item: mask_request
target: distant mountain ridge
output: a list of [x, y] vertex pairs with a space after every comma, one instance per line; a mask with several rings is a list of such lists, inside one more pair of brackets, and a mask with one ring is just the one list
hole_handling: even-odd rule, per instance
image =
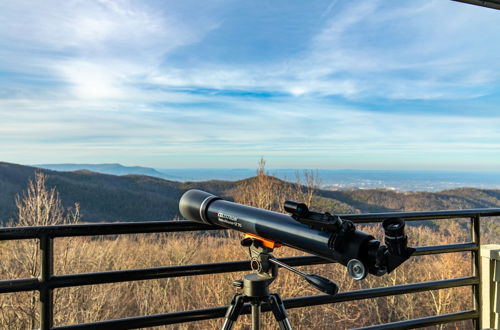
[[[322, 169], [314, 172], [318, 177], [322, 188], [330, 190], [375, 189], [381, 188], [402, 191], [437, 191], [465, 187], [472, 187], [488, 189], [496, 189], [500, 187], [500, 172], [467, 172], [445, 171], [397, 170], [334, 170]], [[120, 164], [45, 164], [37, 166], [42, 168], [59, 171], [87, 170], [99, 173], [118, 175], [125, 175], [132, 174], [153, 176], [164, 179], [186, 182], [191, 181], [223, 180], [228, 181], [237, 181], [255, 176], [255, 169], [235, 168], [230, 169], [204, 168], [172, 169], [162, 169], [137, 166], [124, 166]], [[282, 180], [295, 182], [297, 176], [304, 180], [304, 170], [290, 169], [271, 169], [270, 174]]]
[[[186, 190], [195, 188], [204, 190], [231, 199], [239, 185], [254, 178], [237, 181], [225, 181], [215, 180], [199, 182], [179, 182], [142, 175], [128, 175], [118, 176], [87, 171], [63, 172], [41, 169], [48, 176], [47, 185], [55, 188], [60, 192], [64, 205], [69, 206], [77, 202], [81, 204], [82, 220], [88, 222], [137, 221], [169, 220], [179, 216], [178, 200]], [[346, 190], [339, 191], [317, 190], [316, 209], [338, 213], [355, 213], [452, 209], [483, 208], [500, 207], [500, 190], [468, 188], [462, 188], [436, 192], [400, 192], [382, 189]], [[4, 222], [16, 216], [15, 196], [22, 193], [26, 188], [28, 180], [33, 177], [38, 168], [34, 167], [0, 162], [0, 219]]]
[[103, 164], [45, 164], [33, 165], [37, 167], [57, 171], [62, 171], [67, 172], [71, 171], [86, 170], [98, 173], [117, 175], [131, 175], [129, 174], [144, 175], [158, 177], [163, 177], [162, 173], [153, 168], [137, 166], [126, 166], [116, 163], [105, 163]]

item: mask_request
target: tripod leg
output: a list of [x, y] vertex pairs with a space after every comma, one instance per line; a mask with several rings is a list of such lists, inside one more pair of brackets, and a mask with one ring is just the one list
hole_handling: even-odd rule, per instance
[[277, 294], [271, 294], [268, 298], [268, 303], [270, 304], [271, 308], [276, 320], [277, 320], [279, 324], [280, 330], [292, 330], [292, 328], [289, 321], [287, 317], [287, 314], [283, 303], [279, 295]]
[[244, 296], [240, 294], [235, 294], [227, 310], [224, 323], [222, 327], [222, 330], [228, 330], [232, 329], [233, 326], [241, 312], [244, 305]]
[[260, 330], [260, 309], [261, 305], [260, 301], [255, 300], [257, 301], [251, 301], [251, 308], [252, 326], [252, 330]]

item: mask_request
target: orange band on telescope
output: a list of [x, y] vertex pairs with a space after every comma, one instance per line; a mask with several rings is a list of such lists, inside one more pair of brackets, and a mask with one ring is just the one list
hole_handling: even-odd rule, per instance
[[271, 240], [266, 239], [254, 234], [250, 233], [246, 233], [244, 238], [250, 238], [252, 239], [261, 241], [263, 246], [269, 248], [273, 249], [276, 248], [281, 247], [282, 245]]

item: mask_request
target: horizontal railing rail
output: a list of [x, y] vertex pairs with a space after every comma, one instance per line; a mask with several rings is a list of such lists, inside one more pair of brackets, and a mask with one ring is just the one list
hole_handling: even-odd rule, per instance
[[[53, 290], [60, 288], [165, 278], [244, 271], [251, 270], [248, 260], [139, 269], [57, 275], [53, 273], [54, 261], [53, 249], [54, 239], [64, 237], [159, 233], [195, 231], [220, 230], [225, 228], [205, 225], [194, 221], [162, 221], [150, 222], [66, 225], [0, 228], [0, 240], [39, 239], [41, 254], [40, 265], [40, 277], [34, 278], [0, 280], [0, 294], [27, 291], [40, 291], [40, 329], [96, 329], [121, 328], [125, 329], [146, 327], [213, 319], [224, 316], [227, 306], [154, 315], [142, 316], [89, 323], [53, 327]], [[461, 218], [470, 219], [471, 231], [471, 242], [434, 246], [417, 247], [416, 256], [461, 252], [470, 252], [472, 256], [473, 274], [469, 277], [368, 289], [339, 293], [335, 296], [327, 295], [318, 295], [284, 299], [285, 308], [294, 308], [411, 293], [466, 286], [472, 286], [475, 310], [465, 311], [391, 323], [369, 327], [366, 329], [403, 329], [466, 320], [473, 320], [476, 328], [479, 328], [480, 303], [479, 256], [480, 237], [479, 228], [480, 217], [500, 216], [500, 208], [444, 211], [376, 213], [368, 214], [348, 214], [339, 216], [357, 223], [367, 223], [380, 222], [388, 218], [403, 218], [408, 221], [455, 219]], [[293, 266], [298, 266], [331, 263], [331, 261], [313, 255], [307, 256], [279, 258], [284, 262]], [[250, 306], [245, 306], [243, 314], [250, 312]], [[264, 306], [263, 311], [268, 311]]]
[[[59, 288], [112, 283], [157, 279], [175, 277], [191, 276], [246, 271], [252, 271], [250, 264], [247, 260], [240, 261], [173, 266], [139, 269], [85, 273], [62, 275], [53, 275], [49, 286], [54, 289]], [[417, 247], [414, 256], [448, 253], [474, 251], [478, 251], [477, 247], [470, 243], [463, 243], [450, 245], [438, 246]], [[22, 279], [6, 280], [0, 281], [0, 293], [6, 293], [38, 290], [40, 283], [38, 278], [32, 278], [30, 279]], [[332, 263], [332, 261], [316, 256], [305, 256], [281, 258], [276, 259], [292, 266], [299, 266]]]

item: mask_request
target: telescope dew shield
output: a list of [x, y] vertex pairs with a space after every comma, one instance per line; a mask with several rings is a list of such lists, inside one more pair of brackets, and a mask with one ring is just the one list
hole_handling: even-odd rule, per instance
[[217, 200], [222, 198], [213, 195], [209, 193], [202, 191], [193, 189], [186, 192], [181, 198], [179, 204], [179, 208], [181, 215], [185, 218], [193, 221], [200, 222], [213, 225], [215, 223], [212, 223], [207, 220], [206, 211], [208, 206], [212, 201]]
[[240, 231], [244, 233], [249, 233], [292, 247], [313, 253], [322, 255], [330, 258], [328, 244], [331, 234], [311, 229], [307, 226], [296, 221], [291, 217], [287, 215], [227, 201], [208, 193], [198, 190], [190, 190], [182, 196], [179, 204], [181, 215], [187, 219], [199, 222], [206, 223]]

